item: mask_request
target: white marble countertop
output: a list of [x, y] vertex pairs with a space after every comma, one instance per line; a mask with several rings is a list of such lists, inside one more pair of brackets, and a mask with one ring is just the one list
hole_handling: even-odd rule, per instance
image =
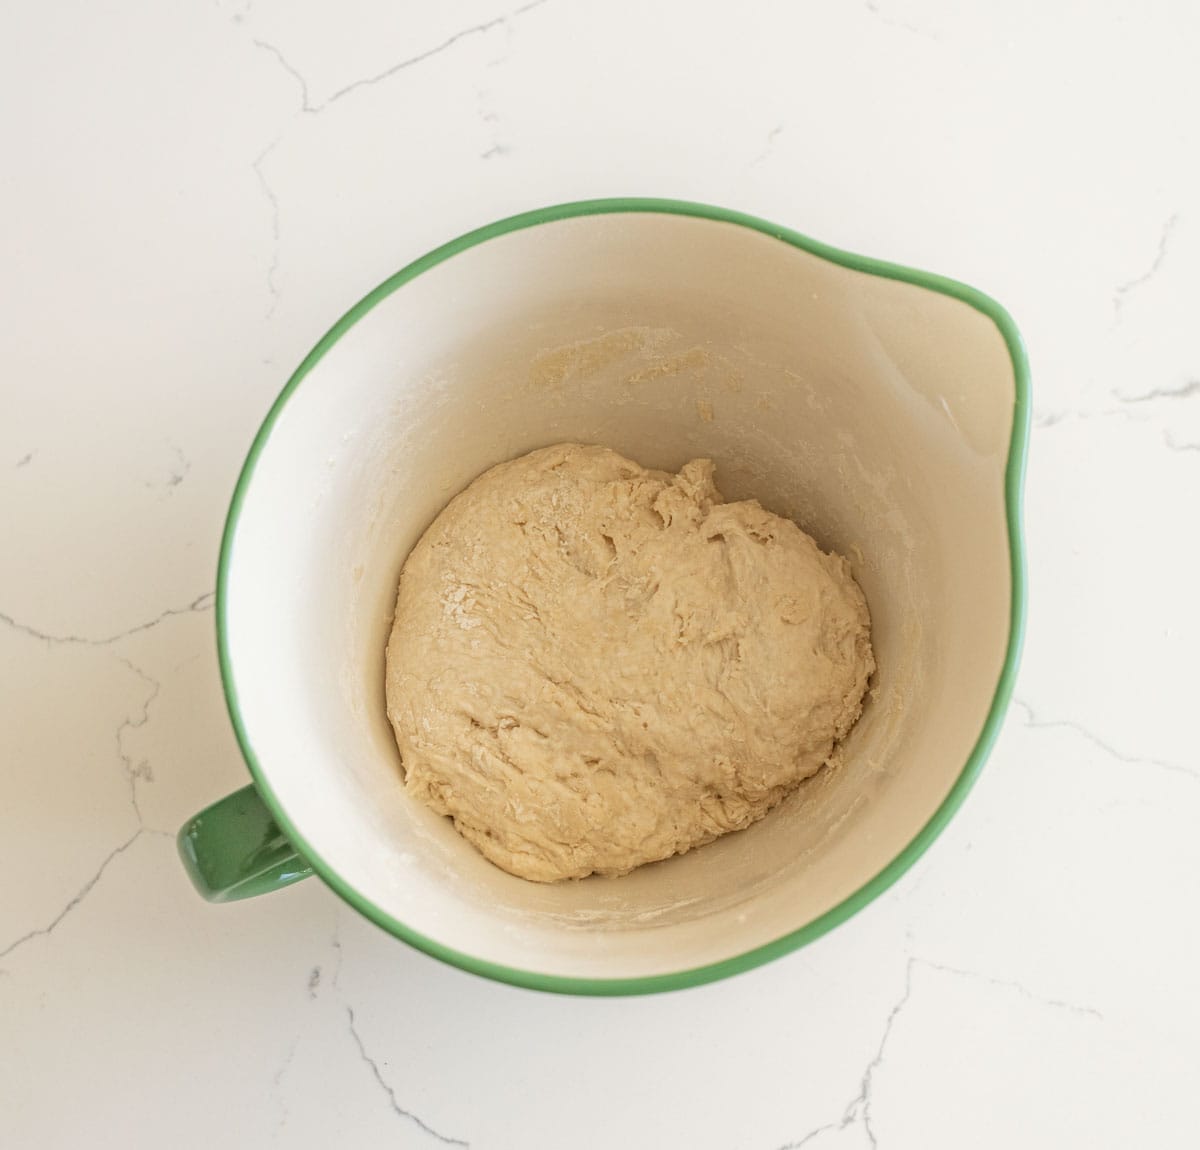
[[[486, 1150], [686, 1147], [690, 1150], [1181, 1147], [1200, 1146], [1200, 759], [1195, 731], [1200, 482], [1200, 9], [1186, 2], [952, 4], [945, 0], [731, 4], [468, 0], [436, 5], [239, 0], [182, 6], [126, 0], [110, 5], [11, 7], [3, 34], [0, 422], [0, 1146], [430, 1146], [461, 1143]], [[821, 941], [755, 972], [700, 989], [636, 1000], [574, 1000], [499, 986], [443, 966], [375, 930], [314, 879], [269, 898], [216, 908], [199, 901], [177, 862], [172, 834], [189, 814], [246, 780], [221, 698], [211, 608], [219, 530], [238, 467], [258, 422], [298, 359], [346, 305], [412, 257], [477, 224], [544, 203], [619, 193], [699, 199], [754, 212], [840, 246], [949, 274], [994, 294], [1023, 327], [1034, 371], [1035, 429], [1027, 492], [1031, 612], [1017, 702], [981, 780], [945, 836], [891, 892]]]

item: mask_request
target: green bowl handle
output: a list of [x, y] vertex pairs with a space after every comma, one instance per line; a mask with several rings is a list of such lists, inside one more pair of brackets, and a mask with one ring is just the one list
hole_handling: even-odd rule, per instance
[[210, 902], [227, 902], [267, 893], [312, 875], [312, 868], [293, 848], [262, 801], [254, 786], [250, 785], [223, 798], [189, 820], [181, 829], [177, 838], [178, 848], [186, 870], [199, 893]]

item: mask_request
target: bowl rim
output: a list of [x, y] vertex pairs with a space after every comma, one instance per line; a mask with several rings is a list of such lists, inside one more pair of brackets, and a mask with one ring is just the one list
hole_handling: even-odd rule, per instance
[[[354, 909], [402, 941], [445, 963], [493, 980], [535, 990], [590, 996], [635, 995], [683, 989], [745, 972], [810, 943], [864, 908], [892, 885], [925, 853], [963, 802], [998, 737], [1013, 690], [1023, 642], [1027, 598], [1022, 503], [1030, 424], [1030, 376], [1024, 343], [1014, 320], [998, 302], [973, 287], [943, 276], [842, 250], [753, 215], [702, 203], [661, 198], [619, 197], [562, 203], [513, 215], [460, 235], [401, 268], [358, 301], [337, 320], [295, 369], [262, 421], [250, 447], [233, 492], [221, 539], [215, 599], [218, 656], [226, 704], [239, 746], [261, 798], [294, 848], [328, 886]], [[919, 831], [889, 863], [839, 903], [787, 934], [715, 963], [655, 975], [612, 978], [564, 976], [497, 964], [454, 949], [417, 931], [387, 913], [348, 884], [295, 827], [271, 786], [246, 731], [233, 672], [227, 615], [231, 555], [243, 503], [260, 456], [288, 400], [324, 355], [361, 319], [390, 294], [429, 269], [481, 243], [520, 230], [571, 218], [622, 213], [653, 213], [700, 218], [751, 229], [842, 267], [936, 291], [965, 303], [992, 320], [1001, 335], [1011, 360], [1015, 386], [1013, 417], [1004, 485], [1011, 572], [1010, 626], [1006, 654], [989, 711], [973, 749], [947, 795]]]

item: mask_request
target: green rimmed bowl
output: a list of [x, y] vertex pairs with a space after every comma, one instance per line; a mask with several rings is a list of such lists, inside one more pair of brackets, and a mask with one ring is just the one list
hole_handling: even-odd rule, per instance
[[[1024, 613], [1020, 503], [1029, 416], [1028, 371], [1018, 331], [1000, 305], [973, 289], [939, 277], [841, 252], [756, 218], [698, 204], [632, 198], [567, 204], [510, 218], [461, 237], [399, 271], [349, 311], [315, 347], [288, 382], [257, 435], [235, 490], [221, 550], [217, 605], [220, 662], [231, 716], [254, 783], [198, 815], [180, 831], [181, 854], [200, 890], [214, 901], [261, 893], [315, 872], [352, 906], [400, 939], [461, 968], [522, 986], [586, 994], [644, 993], [702, 983], [750, 968], [811, 941], [874, 899], [920, 856], [958, 808], [996, 737], [1016, 671]], [[419, 534], [450, 497], [491, 464], [559, 440], [604, 443], [648, 466], [675, 469], [692, 456], [712, 456], [726, 498], [754, 496], [850, 558], [871, 605], [878, 674], [865, 711], [836, 766], [821, 772], [761, 823], [688, 854], [615, 878], [539, 886], [500, 872], [401, 788], [401, 764], [384, 711], [383, 655], [399, 568]]]

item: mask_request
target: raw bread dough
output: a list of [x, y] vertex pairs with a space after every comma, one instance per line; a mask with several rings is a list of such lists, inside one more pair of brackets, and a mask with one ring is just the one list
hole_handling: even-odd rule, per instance
[[493, 467], [453, 500], [431, 525], [404, 564], [387, 655], [386, 706], [401, 752], [407, 789], [453, 823], [490, 860], [512, 874], [539, 881], [624, 872], [702, 844], [758, 820], [824, 762], [858, 717], [873, 664], [867, 603], [844, 558], [823, 553], [800, 528], [751, 501], [723, 504], [710, 460], [692, 460], [676, 475], [647, 470], [605, 448], [563, 444]]

